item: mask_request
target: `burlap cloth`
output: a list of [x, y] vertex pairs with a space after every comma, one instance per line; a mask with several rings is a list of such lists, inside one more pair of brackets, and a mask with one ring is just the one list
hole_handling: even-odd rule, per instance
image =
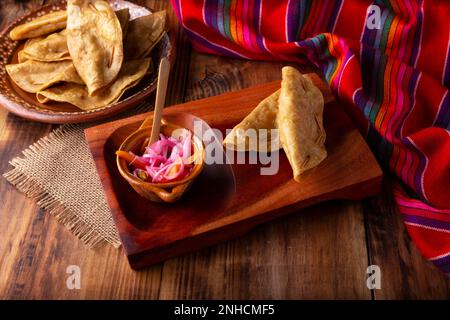
[[[38, 205], [52, 215], [86, 244], [91, 247], [108, 243], [117, 248], [121, 245], [120, 239], [107, 204], [99, 177], [96, 171], [94, 162], [86, 141], [83, 130], [86, 125], [64, 125], [52, 131], [48, 136], [37, 141], [22, 152], [23, 156], [16, 157], [9, 162], [14, 168], [2, 175], [19, 190], [27, 196], [36, 200]], [[121, 118], [148, 110], [148, 105], [136, 107], [132, 112], [124, 113]]]

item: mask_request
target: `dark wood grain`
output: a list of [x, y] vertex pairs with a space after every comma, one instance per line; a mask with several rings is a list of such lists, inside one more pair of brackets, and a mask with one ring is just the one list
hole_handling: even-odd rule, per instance
[[[169, 260], [138, 272], [132, 271], [122, 251], [107, 247], [92, 250], [87, 248], [52, 217], [39, 210], [34, 201], [27, 199], [0, 177], [0, 299], [100, 299], [171, 299], [175, 298], [256, 299], [260, 298], [291, 299], [309, 298], [313, 299], [432, 298], [449, 299], [450, 280], [437, 269], [422, 258], [407, 236], [403, 223], [395, 208], [388, 187], [380, 196], [364, 201], [334, 201], [301, 210], [301, 214], [294, 214], [255, 228], [246, 235], [238, 239]], [[205, 55], [192, 51], [178, 25], [167, 1], [135, 1], [156, 9], [168, 8], [171, 27], [177, 34], [177, 59], [170, 83], [168, 105], [217, 94], [279, 79], [282, 63], [266, 62], [252, 62]], [[0, 161], [1, 174], [9, 168], [8, 161], [23, 149], [49, 132], [52, 126], [23, 120], [0, 109]], [[0, 23], [2, 27], [30, 8], [38, 6], [43, 1], [23, 1], [1, 0], [0, 5]], [[377, 263], [382, 268], [382, 289], [371, 293], [366, 286], [366, 269], [369, 263]], [[80, 266], [82, 273], [81, 290], [69, 290], [66, 286], [66, 267], [71, 264]], [[223, 79], [219, 80], [214, 74], [219, 74]], [[302, 71], [312, 71], [311, 66]]]

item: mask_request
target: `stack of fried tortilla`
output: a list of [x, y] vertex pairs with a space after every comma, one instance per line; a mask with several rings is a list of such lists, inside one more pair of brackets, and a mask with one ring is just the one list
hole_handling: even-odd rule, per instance
[[163, 36], [166, 16], [165, 10], [131, 20], [128, 8], [114, 11], [107, 1], [97, 0], [68, 0], [67, 10], [49, 13], [13, 29], [10, 33], [11, 40], [26, 40], [23, 48], [18, 54], [19, 63], [7, 65], [6, 69], [12, 80], [22, 89], [31, 93], [35, 93], [38, 101], [44, 103], [51, 101], [67, 102], [83, 110], [91, 110], [112, 104], [118, 101], [126, 90], [136, 85], [147, 74], [151, 72], [152, 65], [150, 55], [151, 51]]
[[[300, 181], [302, 173], [315, 167], [325, 159], [327, 155], [325, 144], [326, 134], [323, 125], [323, 118], [324, 100], [321, 92], [308, 77], [303, 75], [296, 69], [292, 67], [283, 67], [281, 89], [277, 91], [265, 99], [229, 133], [224, 141], [225, 147], [239, 151], [275, 151], [282, 147], [293, 170], [294, 181]], [[258, 140], [251, 140], [247, 133], [248, 129], [257, 129]], [[274, 131], [279, 134], [269, 134]], [[279, 143], [274, 141], [279, 138]], [[266, 135], [261, 138], [261, 134]]]

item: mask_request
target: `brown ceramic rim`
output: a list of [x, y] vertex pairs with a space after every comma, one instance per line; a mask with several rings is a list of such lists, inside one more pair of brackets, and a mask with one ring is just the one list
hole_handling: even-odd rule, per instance
[[[63, 111], [59, 112], [41, 108], [28, 102], [23, 99], [10, 89], [4, 84], [8, 76], [4, 67], [11, 59], [20, 41], [12, 41], [9, 37], [9, 32], [16, 26], [28, 21], [37, 16], [51, 12], [65, 9], [66, 5], [66, 0], [51, 4], [45, 5], [20, 17], [0, 32], [0, 79], [0, 105], [12, 113], [24, 118], [35, 121], [58, 124], [69, 123], [86, 122], [103, 119], [135, 106], [142, 102], [152, 94], [156, 89], [157, 77], [140, 91], [118, 102], [98, 109], [87, 111], [77, 111], [71, 112]], [[167, 43], [167, 56], [173, 67], [175, 59], [175, 50], [173, 38], [171, 34], [166, 32], [163, 38]], [[138, 7], [149, 12], [153, 12], [148, 7], [121, 0], [110, 1], [113, 6], [126, 7]], [[153, 61], [155, 68], [154, 72], [157, 72], [159, 62]]]

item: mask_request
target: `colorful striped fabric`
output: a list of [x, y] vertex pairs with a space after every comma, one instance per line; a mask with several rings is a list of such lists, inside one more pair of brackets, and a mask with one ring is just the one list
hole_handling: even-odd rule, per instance
[[341, 104], [361, 129], [382, 165], [398, 177], [394, 190], [396, 200], [410, 236], [425, 257], [432, 261], [450, 276], [450, 97], [449, 93], [450, 77], [450, 0], [380, 0], [376, 1], [350, 0], [172, 0], [172, 4], [178, 17], [196, 49], [203, 52], [237, 58], [265, 60], [283, 60], [301, 63], [309, 60], [321, 69]]

